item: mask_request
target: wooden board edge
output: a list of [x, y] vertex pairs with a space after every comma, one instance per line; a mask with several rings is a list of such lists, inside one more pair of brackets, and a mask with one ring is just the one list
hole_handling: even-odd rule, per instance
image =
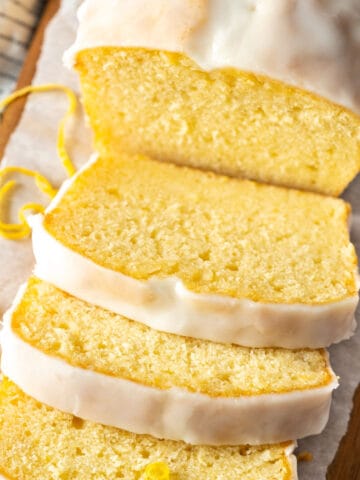
[[360, 385], [359, 385], [353, 397], [353, 408], [349, 421], [347, 433], [345, 434], [340, 443], [338, 450], [332, 463], [329, 467], [326, 478], [328, 480], [360, 480]]
[[[31, 84], [33, 78], [36, 70], [37, 61], [40, 55], [44, 38], [45, 31], [48, 24], [58, 10], [60, 5], [60, 0], [48, 0], [44, 11], [32, 40], [17, 83], [16, 88], [18, 89]], [[21, 117], [22, 112], [26, 102], [26, 98], [22, 98], [17, 101], [7, 109], [0, 124], [0, 159], [3, 157], [7, 143], [12, 133], [15, 129]]]

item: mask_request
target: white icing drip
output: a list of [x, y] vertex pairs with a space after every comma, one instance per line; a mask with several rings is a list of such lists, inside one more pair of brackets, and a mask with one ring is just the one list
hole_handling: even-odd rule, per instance
[[[298, 480], [297, 464], [297, 460], [296, 456], [292, 454], [295, 448], [296, 448], [296, 444], [293, 446], [289, 446], [289, 447], [286, 452], [287, 457], [289, 461], [291, 470], [291, 476], [290, 480]], [[290, 450], [290, 454], [289, 452]]]
[[110, 46], [141, 47], [183, 52], [196, 61], [205, 70], [229, 66], [261, 73], [310, 90], [360, 113], [360, 6], [358, 0], [330, 0], [323, 2], [316, 0], [271, 0], [162, 0], [149, 1], [144, 0], [85, 0], [79, 14], [80, 26], [75, 44], [66, 55], [66, 63], [71, 64], [77, 52], [83, 49], [96, 46]]
[[[60, 359], [47, 355], [24, 341], [11, 329], [11, 310], [4, 316], [4, 327], [1, 335], [2, 349], [1, 368], [4, 374], [20, 387], [25, 393], [46, 404], [84, 419], [120, 428], [137, 433], [150, 434], [156, 437], [184, 441], [191, 444], [225, 445], [230, 444], [262, 444], [286, 441], [290, 438], [300, 438], [321, 432], [328, 419], [332, 390], [337, 387], [337, 381], [334, 375], [331, 383], [324, 387], [281, 394], [270, 394], [235, 397], [212, 397], [199, 393], [193, 393], [181, 388], [173, 388], [166, 390], [141, 385], [131, 381], [102, 374], [95, 371], [75, 367]], [[15, 301], [14, 309], [23, 292], [22, 288]]]
[[[356, 327], [355, 312], [358, 301], [358, 296], [325, 305], [287, 304], [266, 304], [245, 299], [238, 299], [221, 295], [200, 294], [189, 291], [180, 279], [173, 277], [162, 279], [153, 278], [146, 281], [137, 280], [115, 271], [103, 267], [71, 250], [58, 241], [43, 227], [43, 215], [35, 215], [27, 219], [32, 228], [33, 251], [36, 259], [35, 274], [40, 278], [51, 283], [66, 292], [78, 298], [145, 324], [150, 327], [171, 333], [226, 343], [233, 343], [251, 347], [262, 347], [271, 346], [287, 348], [322, 348], [351, 337]], [[78, 177], [97, 160], [97, 154], [93, 154], [88, 162], [71, 178], [65, 181], [56, 196], [47, 208], [46, 213], [54, 209]], [[357, 271], [353, 274], [358, 278]]]
[[[29, 219], [32, 228], [33, 248], [36, 260], [35, 275], [78, 298], [145, 324], [155, 329], [171, 333], [220, 342], [260, 347], [273, 346], [288, 348], [316, 348], [323, 347], [350, 337], [356, 327], [354, 315], [358, 300], [358, 296], [325, 305], [313, 306], [298, 304], [264, 304], [246, 299], [237, 299], [225, 296], [194, 293], [188, 290], [180, 279], [173, 277], [162, 279], [153, 278], [146, 281], [141, 281], [103, 267], [73, 251], [56, 240], [43, 226], [43, 216], [37, 215]], [[71, 179], [60, 191], [48, 211], [55, 207], [71, 184]]]

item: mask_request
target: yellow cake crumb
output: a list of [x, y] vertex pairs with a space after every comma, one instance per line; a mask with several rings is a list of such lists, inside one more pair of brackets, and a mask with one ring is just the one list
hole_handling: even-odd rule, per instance
[[9, 380], [4, 379], [0, 387], [0, 473], [7, 478], [15, 480], [61, 480], [139, 480], [148, 465], [164, 461], [171, 472], [171, 478], [178, 480], [211, 480], [240, 478], [244, 480], [291, 480], [295, 477], [294, 467], [286, 452], [292, 446], [288, 443], [257, 447], [247, 446], [225, 447], [190, 446], [184, 443], [157, 439], [146, 435], [138, 435], [86, 421], [80, 421], [71, 415], [62, 413], [39, 403], [26, 395]]
[[46, 215], [44, 221], [44, 228], [63, 245], [101, 266], [139, 280], [175, 277], [181, 279], [188, 289], [197, 293], [222, 295], [264, 303], [320, 305], [343, 300], [357, 295], [356, 276], [357, 260], [354, 247], [349, 240], [348, 221], [350, 207], [343, 200], [236, 179], [163, 163], [138, 155], [119, 154], [115, 157], [100, 158], [81, 172], [62, 197]]
[[268, 393], [280, 393], [317, 388], [330, 384], [334, 379], [329, 367], [326, 353], [322, 350], [291, 350], [271, 348], [249, 348], [179, 336], [155, 330], [142, 324], [86, 303], [59, 290], [50, 284], [33, 277], [29, 281], [26, 291], [13, 313], [11, 324], [13, 331], [25, 341], [48, 355], [57, 357], [74, 366], [133, 381], [139, 384], [162, 389], [183, 388], [188, 391], [206, 394], [212, 397], [227, 396], [258, 395]]
[[114, 155], [123, 150], [133, 153], [142, 153], [161, 160], [203, 168], [235, 176], [241, 176], [259, 181], [334, 195], [339, 195], [360, 170], [360, 117], [341, 107], [308, 92], [262, 76], [229, 68], [205, 71], [184, 54], [139, 48], [98, 47], [79, 51], [74, 65], [80, 76], [84, 106], [95, 134], [96, 149], [103, 155]]

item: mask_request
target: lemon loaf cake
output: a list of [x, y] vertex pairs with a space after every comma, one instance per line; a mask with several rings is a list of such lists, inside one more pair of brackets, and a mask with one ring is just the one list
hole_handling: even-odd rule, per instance
[[[221, 478], [225, 480], [241, 479], [246, 480], [297, 480], [296, 460], [292, 453], [294, 447], [292, 443], [258, 447], [248, 446], [226, 447], [192, 446], [179, 442], [160, 440], [81, 420], [68, 414], [63, 413], [41, 404], [26, 395], [8, 379], [4, 379], [0, 386], [0, 477], [9, 480], [47, 480], [60, 479], [83, 480], [111, 480], [121, 478], [128, 480], [169, 480], [175, 478], [181, 480], [217, 480]], [[165, 476], [150, 474], [152, 468], [160, 465]]]
[[249, 346], [277, 346], [289, 348], [322, 347], [351, 336], [354, 325], [354, 312], [357, 304], [356, 257], [353, 245], [349, 242], [348, 223], [349, 207], [344, 201], [319, 195], [264, 185], [152, 160], [146, 157], [122, 155], [92, 161], [63, 187], [43, 218], [39, 216], [32, 218], [34, 252], [37, 262], [36, 275], [77, 297], [163, 331], [200, 338]]
[[2, 372], [28, 394], [46, 404], [85, 419], [139, 433], [195, 444], [224, 445], [276, 443], [321, 432], [327, 421], [332, 391], [337, 383], [328, 361], [327, 353], [322, 350], [256, 349], [189, 338], [157, 331], [142, 324], [83, 302], [36, 278], [32, 278], [16, 300], [12, 311], [7, 314], [2, 335]]
[[270, 2], [266, 0], [158, 0], [154, 2], [115, 0], [86, 0], [80, 10], [80, 22], [77, 41], [66, 57], [79, 73], [85, 109], [95, 134], [96, 149], [102, 154], [116, 154], [121, 150], [150, 155], [157, 159], [209, 169], [222, 173], [334, 195], [339, 195], [360, 170], [360, 117], [345, 108], [314, 94], [319, 94], [360, 112], [360, 66], [356, 60], [359, 56], [359, 6], [354, 0], [319, 2], [304, 0]]

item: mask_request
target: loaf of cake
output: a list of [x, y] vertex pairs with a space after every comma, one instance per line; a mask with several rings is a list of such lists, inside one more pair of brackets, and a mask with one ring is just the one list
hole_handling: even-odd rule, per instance
[[[9, 480], [51, 480], [56, 479], [87, 480], [114, 479], [137, 480], [169, 480], [173, 478], [184, 480], [216, 480], [220, 478], [227, 480], [238, 478], [242, 480], [296, 480], [296, 460], [292, 453], [294, 447], [292, 443], [258, 447], [248, 446], [225, 447], [191, 446], [184, 443], [155, 439], [149, 436], [143, 436], [85, 421], [41, 404], [26, 395], [16, 386], [5, 377], [0, 386], [0, 477]], [[150, 465], [159, 463], [167, 466], [170, 476], [161, 477], [146, 475]]]
[[183, 337], [158, 331], [79, 300], [36, 278], [31, 278], [25, 290], [21, 291], [12, 311], [8, 313], [2, 334], [2, 371], [26, 393], [44, 403], [82, 418], [134, 432], [195, 444], [224, 445], [276, 443], [321, 432], [327, 421], [332, 391], [338, 383], [328, 362], [327, 352], [320, 350], [255, 349]]
[[[103, 155], [113, 155], [122, 150], [150, 155], [160, 160], [189, 165], [231, 175], [334, 195], [339, 195], [360, 170], [360, 85], [358, 4], [353, 0], [318, 2], [312, 0], [278, 1], [258, 0], [158, 0], [154, 2], [115, 0], [86, 0], [81, 8], [77, 41], [66, 57], [79, 73], [84, 106], [95, 134], [96, 149]], [[354, 108], [356, 115], [344, 107]]]
[[360, 170], [360, 119], [359, 8], [356, 1], [268, 0], [85, 0], [80, 12], [80, 24], [77, 39], [65, 58], [79, 72], [85, 109], [95, 134], [95, 146], [98, 154], [63, 187], [44, 214], [31, 217], [36, 272], [20, 290], [3, 323], [1, 334], [0, 433], [0, 478], [7, 480], [113, 480], [196, 480], [297, 480], [293, 439], [320, 433], [326, 425], [333, 390], [339, 385], [324, 347], [350, 337], [355, 327], [354, 314], [358, 300], [357, 258], [348, 231], [350, 206], [336, 198]]
[[64, 185], [44, 216], [32, 218], [34, 252], [37, 262], [36, 275], [75, 296], [160, 330], [182, 335], [249, 346], [277, 346], [289, 348], [319, 348], [349, 337], [354, 329], [354, 312], [358, 301], [356, 275], [357, 261], [354, 248], [349, 239], [348, 224], [349, 207], [344, 201], [319, 195], [264, 185], [155, 161], [139, 155], [120, 154], [90, 162], [78, 175]]

